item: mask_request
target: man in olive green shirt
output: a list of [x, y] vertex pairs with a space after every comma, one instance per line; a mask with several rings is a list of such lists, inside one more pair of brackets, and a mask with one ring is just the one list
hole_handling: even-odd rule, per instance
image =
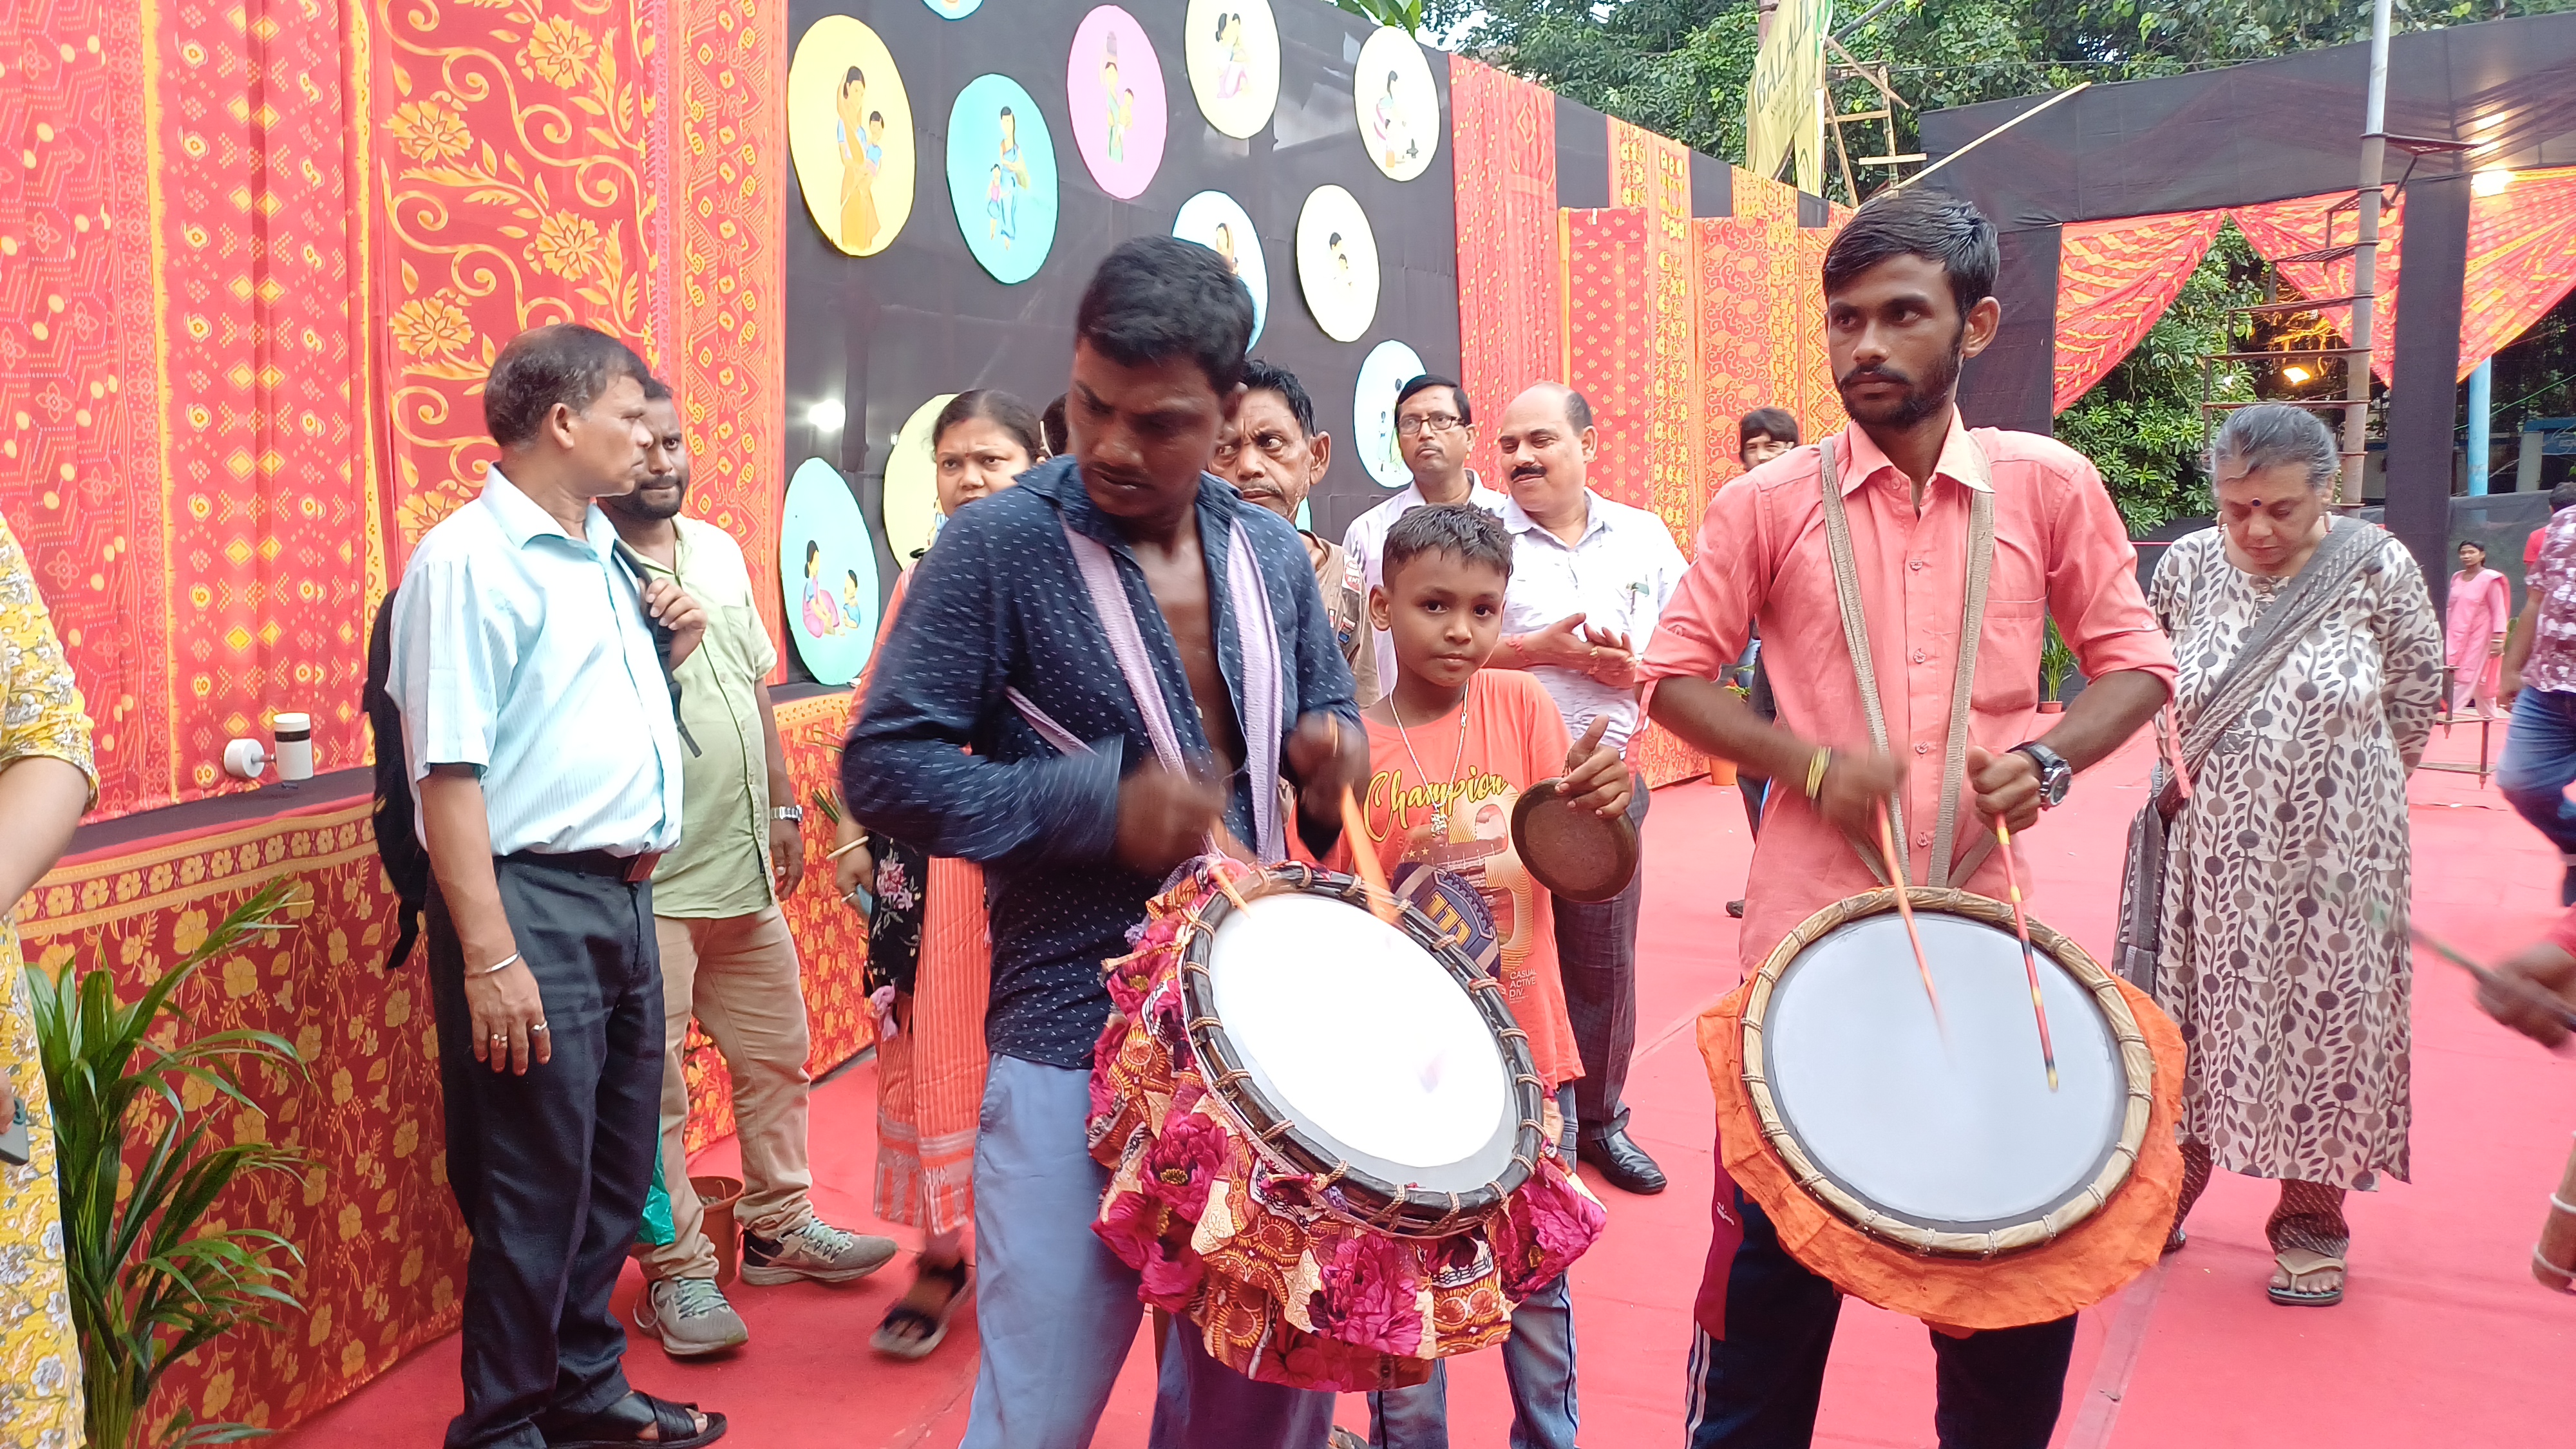
[[601, 500], [632, 562], [646, 574], [676, 579], [708, 612], [706, 638], [674, 671], [684, 741], [681, 839], [654, 872], [653, 901], [665, 986], [666, 1036], [661, 1118], [663, 1169], [675, 1230], [673, 1242], [635, 1251], [649, 1284], [636, 1309], [636, 1325], [677, 1358], [715, 1352], [748, 1342], [748, 1329], [715, 1285], [716, 1260], [686, 1168], [681, 1133], [690, 1107], [681, 1056], [693, 1014], [721, 1049], [732, 1080], [746, 1188], [734, 1212], [743, 1234], [741, 1278], [747, 1283], [846, 1282], [875, 1271], [897, 1250], [892, 1240], [850, 1233], [821, 1221], [811, 1208], [807, 1121], [810, 1041], [797, 952], [777, 901], [796, 890], [804, 871], [800, 818], [764, 679], [777, 664], [739, 547], [721, 528], [680, 516], [691, 467], [671, 392], [657, 380], [646, 385], [646, 422], [655, 439], [634, 492]]

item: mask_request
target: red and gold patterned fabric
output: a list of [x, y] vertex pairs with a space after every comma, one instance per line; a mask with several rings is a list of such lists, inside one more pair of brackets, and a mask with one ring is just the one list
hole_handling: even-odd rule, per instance
[[221, 747], [288, 709], [312, 714], [317, 770], [364, 765], [368, 744], [357, 703], [367, 620], [420, 532], [476, 489], [489, 457], [477, 388], [494, 351], [523, 327], [573, 319], [625, 336], [678, 385], [699, 464], [692, 508], [733, 532], [757, 567], [774, 554], [782, 398], [784, 179], [759, 159], [781, 151], [774, 79], [785, 72], [784, 0], [629, 0], [423, 7], [378, 0], [253, 16], [192, 0], [68, 1], [0, 14], [0, 114], [32, 160], [0, 177], [0, 314], [23, 320], [0, 366], [0, 502], [18, 523], [99, 730], [100, 819], [243, 787], [220, 772]]
[[[671, 62], [678, 104], [663, 107], [667, 149], [679, 158], [678, 254], [659, 269], [666, 281], [655, 292], [677, 303], [675, 385], [695, 466], [688, 508], [736, 537], [755, 580], [774, 576], [785, 478], [778, 470], [783, 444], [785, 173], [784, 109], [777, 100], [788, 57], [785, 0], [728, 4], [686, 0], [675, 7], [681, 46]], [[755, 591], [762, 619], [775, 639], [783, 639], [780, 597], [766, 588]]]
[[[1512, 397], [1535, 382], [1563, 377], [1566, 362], [1560, 286], [1554, 96], [1550, 91], [1462, 57], [1450, 58], [1458, 298], [1463, 381], [1471, 397], [1495, 418]], [[1482, 429], [1469, 463], [1490, 481], [1500, 478], [1491, 425]]]
[[1492, 1346], [1508, 1335], [1511, 1307], [1564, 1272], [1600, 1236], [1607, 1214], [1547, 1143], [1529, 1180], [1480, 1222], [1439, 1238], [1398, 1237], [1361, 1228], [1330, 1178], [1286, 1174], [1266, 1165], [1200, 1074], [1186, 1032], [1178, 977], [1198, 910], [1219, 888], [1195, 874], [1151, 903], [1136, 954], [1107, 964], [1112, 1005], [1126, 1020], [1101, 1037], [1091, 1085], [1093, 1153], [1113, 1173], [1094, 1232], [1140, 1276], [1140, 1298], [1198, 1325], [1210, 1356], [1251, 1378], [1305, 1388], [1358, 1392], [1421, 1383], [1434, 1359]]
[[2061, 230], [2052, 411], [2063, 411], [2131, 351], [2167, 310], [2215, 237], [2223, 213], [2213, 210], [2064, 225]]
[[[2233, 221], [2258, 253], [2277, 262], [2280, 276], [2308, 298], [2349, 296], [2353, 286], [2353, 260], [2278, 262], [2352, 242], [2356, 229], [2346, 191], [2235, 208], [2069, 225], [2062, 232], [2053, 406], [2062, 412], [2121, 360], [2163, 313], [2224, 217]], [[2576, 284], [2576, 166], [2520, 172], [2504, 191], [2471, 197], [2459, 364], [2462, 378], [2548, 313]], [[2403, 275], [2404, 196], [2399, 192], [2381, 218], [2372, 366], [2383, 381], [2392, 375], [2394, 327]], [[2319, 309], [2330, 329], [2348, 334], [2349, 305]]]

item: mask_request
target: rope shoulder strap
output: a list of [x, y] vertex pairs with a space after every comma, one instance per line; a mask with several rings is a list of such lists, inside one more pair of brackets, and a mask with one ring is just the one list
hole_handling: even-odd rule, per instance
[[[1926, 884], [1938, 888], [1972, 871], [1984, 852], [1974, 851], [1961, 871], [1951, 869], [1958, 811], [1963, 792], [1976, 659], [1991, 577], [1994, 536], [1994, 498], [1990, 487], [1972, 489], [1959, 655], [1956, 659], [1937, 820]], [[1820, 442], [1822, 510], [1841, 620], [1873, 748], [1883, 752], [1892, 751], [1879, 689], [1847, 509], [1840, 483], [1836, 440], [1829, 436]], [[1881, 863], [1855, 845], [1876, 879], [1899, 886], [1907, 885], [1908, 828], [1901, 796], [1889, 800], [1890, 828], [1898, 847], [1895, 858]]]

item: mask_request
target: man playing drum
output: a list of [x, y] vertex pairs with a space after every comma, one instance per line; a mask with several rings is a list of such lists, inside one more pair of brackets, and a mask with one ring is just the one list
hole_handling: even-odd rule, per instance
[[[982, 1360], [964, 1442], [975, 1449], [1055, 1449], [1088, 1443], [1140, 1323], [1139, 1280], [1091, 1231], [1109, 1175], [1087, 1149], [1094, 1047], [1111, 1012], [1101, 963], [1122, 955], [1166, 873], [1220, 841], [1250, 842], [1266, 859], [1284, 859], [1286, 827], [1320, 853], [1338, 839], [1341, 800], [1368, 764], [1349, 673], [1297, 531], [1202, 470], [1241, 397], [1251, 299], [1213, 251], [1167, 237], [1145, 237], [1113, 248], [1079, 302], [1069, 401], [1075, 451], [955, 516], [919, 566], [843, 755], [843, 790], [852, 812], [869, 829], [986, 866], [992, 939], [991, 1062], [974, 1165]], [[1152, 1443], [1170, 1446], [1315, 1446], [1329, 1433], [1333, 1396], [1254, 1382], [1214, 1362], [1194, 1330], [1168, 1340]], [[1293, 823], [1278, 818], [1281, 778], [1299, 787]]]
[[[1817, 909], [1875, 888], [1883, 809], [1901, 825], [1906, 879], [2004, 897], [2005, 866], [1990, 853], [1996, 816], [2019, 832], [2064, 797], [2071, 774], [2110, 754], [2166, 702], [2175, 670], [2169, 647], [2142, 599], [2122, 521], [2089, 461], [2045, 436], [1964, 427], [1953, 406], [1960, 366], [1995, 337], [1996, 230], [1967, 203], [1931, 190], [1887, 194], [1863, 207], [1830, 245], [1823, 268], [1830, 361], [1852, 425], [1821, 445], [1797, 448], [1725, 487], [1709, 507], [1694, 561], [1659, 625], [1643, 666], [1652, 717], [1688, 743], [1773, 781], [1780, 795], [1757, 841], [1739, 953], [1748, 974]], [[1835, 1285], [1787, 1252], [1771, 1219], [1720, 1166], [1688, 1398], [1693, 1449], [1764, 1449], [1809, 1443], [1840, 1299]], [[1944, 1449], [2043, 1449], [2057, 1416], [2076, 1327], [2072, 1314], [2011, 1329], [1934, 1332], [1941, 1397], [1935, 1423]], [[2033, 740], [2039, 653], [2052, 615], [2091, 683], [2052, 729]], [[1719, 682], [1757, 624], [1762, 637], [1808, 667], [1773, 676], [1778, 722], [1765, 723]], [[1849, 523], [1849, 573], [1838, 581], [1821, 478], [1826, 455]], [[1843, 596], [1856, 600], [1878, 698], [1865, 701], [1843, 621]], [[1953, 653], [1968, 638], [1970, 679], [1960, 681]]]

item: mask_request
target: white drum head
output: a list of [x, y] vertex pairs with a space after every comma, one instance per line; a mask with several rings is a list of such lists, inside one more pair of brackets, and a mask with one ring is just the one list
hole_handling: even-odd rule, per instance
[[1891, 912], [1868, 916], [1833, 930], [1798, 955], [1775, 983], [1763, 1021], [1764, 1069], [1783, 1124], [1821, 1170], [1855, 1196], [1891, 1216], [1938, 1231], [1978, 1232], [2035, 1221], [2079, 1195], [2097, 1176], [2120, 1139], [2128, 1086], [2109, 1023], [2084, 986], [2040, 950], [2037, 963], [2061, 1084], [2052, 1093], [2046, 1077], [2025, 968], [2016, 936], [1972, 919], [1916, 912], [1947, 1029], [1936, 1026], [1901, 919]]
[[1508, 1161], [1519, 1120], [1499, 1044], [1461, 984], [1420, 944], [1363, 909], [1315, 894], [1285, 892], [1257, 898], [1222, 919], [1206, 957], [1213, 1004], [1232, 1047], [1267, 1100], [1314, 1139], [1389, 1183], [1463, 1192], [1495, 1181]]

